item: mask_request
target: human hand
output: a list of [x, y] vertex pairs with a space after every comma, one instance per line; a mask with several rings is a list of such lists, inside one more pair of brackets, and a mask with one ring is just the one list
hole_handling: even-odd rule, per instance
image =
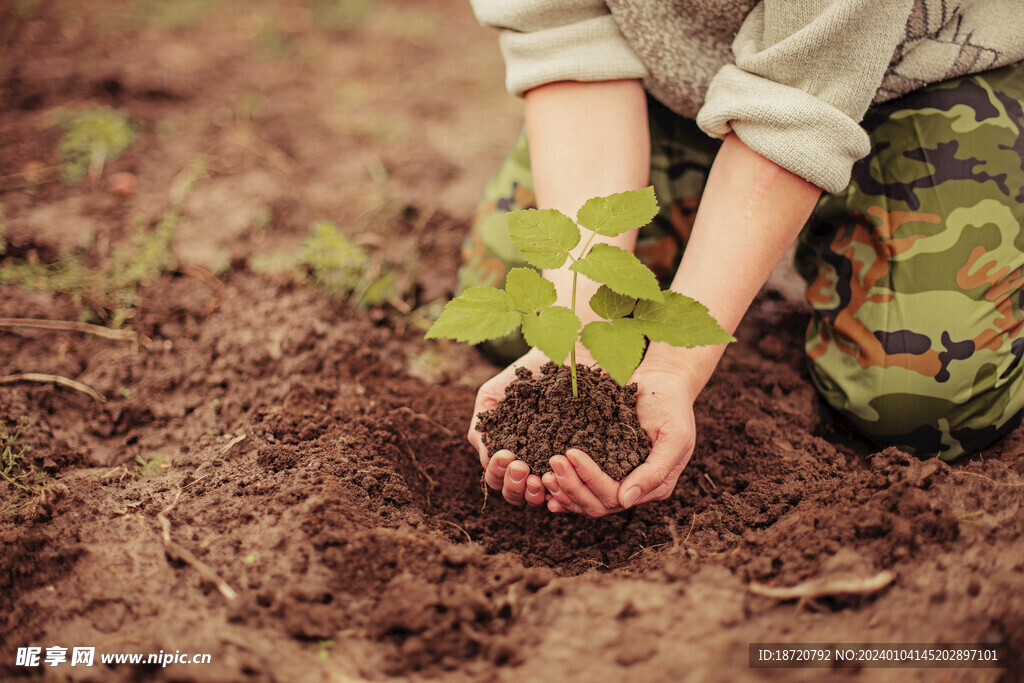
[[695, 427], [693, 409], [696, 393], [692, 376], [682, 367], [657, 360], [645, 359], [630, 379], [638, 385], [637, 412], [640, 423], [652, 440], [652, 449], [647, 459], [620, 483], [611, 478], [586, 454], [577, 449], [569, 449], [565, 455], [556, 455], [549, 460], [553, 471], [545, 474], [541, 481], [549, 493], [548, 509], [552, 512], [571, 512], [597, 517], [617, 512], [640, 503], [668, 498], [692, 454], [695, 443]]
[[506, 388], [515, 378], [516, 368], [524, 367], [536, 374], [549, 359], [537, 349], [533, 349], [480, 386], [477, 394], [467, 439], [477, 449], [481, 464], [485, 469], [484, 481], [491, 489], [500, 490], [507, 503], [520, 507], [527, 504], [537, 507], [545, 503], [546, 493], [539, 476], [530, 473], [530, 467], [508, 450], [501, 450], [491, 456], [477, 427], [479, 413], [493, 409], [504, 397]]

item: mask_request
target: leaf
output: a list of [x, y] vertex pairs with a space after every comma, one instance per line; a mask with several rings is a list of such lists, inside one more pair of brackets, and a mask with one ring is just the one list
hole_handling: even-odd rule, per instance
[[487, 340], [504, 336], [517, 328], [521, 321], [521, 314], [514, 310], [513, 300], [505, 291], [487, 287], [471, 287], [447, 304], [438, 319], [427, 332], [426, 338], [451, 338], [461, 342], [476, 344]]
[[627, 316], [632, 312], [637, 302], [636, 298], [624, 296], [615, 292], [606, 285], [602, 285], [591, 298], [589, 303], [592, 310], [600, 316], [608, 320], [613, 320]]
[[538, 315], [528, 313], [523, 316], [523, 332], [527, 343], [540, 349], [556, 364], [561, 365], [565, 360], [576, 341], [580, 323], [576, 315], [567, 308], [559, 306], [551, 306]]
[[580, 234], [578, 227], [571, 219], [555, 209], [528, 209], [509, 212], [507, 216], [510, 239], [518, 246], [523, 257], [530, 264], [538, 268], [558, 268], [565, 262], [569, 250], [579, 244]]
[[634, 311], [634, 319], [638, 321], [644, 334], [654, 341], [666, 342], [675, 346], [690, 347], [732, 342], [736, 339], [720, 327], [704, 305], [689, 297], [673, 292], [664, 292], [665, 298], [664, 302], [640, 301]]
[[586, 202], [577, 213], [577, 223], [604, 236], [615, 236], [630, 230], [645, 226], [657, 215], [659, 208], [653, 187], [649, 186], [645, 188], [591, 199]]
[[644, 350], [644, 337], [637, 322], [633, 319], [621, 318], [610, 322], [599, 321], [586, 324], [581, 333], [581, 341], [601, 367], [617, 382], [624, 385], [639, 364]]
[[621, 248], [599, 243], [592, 248], [589, 254], [573, 263], [570, 269], [605, 285], [620, 294], [637, 298], [662, 301], [663, 297], [654, 274], [631, 253]]
[[555, 303], [557, 297], [554, 285], [531, 268], [512, 268], [507, 275], [505, 289], [511, 297], [517, 309], [525, 313], [540, 312]]

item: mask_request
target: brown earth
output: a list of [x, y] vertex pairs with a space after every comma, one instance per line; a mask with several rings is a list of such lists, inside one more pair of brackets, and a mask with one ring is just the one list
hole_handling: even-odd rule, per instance
[[[0, 194], [10, 258], [50, 263], [76, 247], [100, 264], [130, 235], [137, 215], [151, 222], [168, 209], [175, 180], [202, 153], [206, 170], [187, 199], [172, 249], [178, 265], [142, 286], [128, 326], [141, 336], [139, 345], [63, 331], [0, 327], [0, 374], [47, 372], [81, 381], [106, 397], [102, 403], [69, 388], [29, 382], [0, 385], [0, 419], [27, 422], [21, 438], [32, 464], [50, 474], [46, 497], [31, 498], [0, 481], [0, 679], [93, 680], [530, 680], [1024, 680], [1024, 434], [1021, 430], [955, 467], [867, 444], [821, 406], [803, 371], [801, 338], [807, 314], [769, 289], [759, 298], [697, 406], [698, 446], [671, 499], [597, 521], [512, 508], [482, 491], [478, 459], [465, 439], [476, 386], [496, 369], [457, 345], [425, 344], [415, 311], [449, 292], [474, 195], [517, 127], [515, 104], [500, 94], [501, 66], [491, 35], [476, 28], [465, 4], [439, 0], [382, 1], [359, 30], [341, 34], [311, 28], [303, 4], [220, 3], [197, 19], [170, 13], [196, 3], [48, 2], [4, 36], [0, 145]], [[413, 263], [407, 313], [391, 308], [359, 311], [295, 278], [257, 275], [245, 265], [252, 254], [297, 245], [321, 216]], [[749, 642], [1010, 642], [1009, 670], [751, 670], [746, 663]], [[88, 181], [77, 187], [23, 176], [26, 164], [56, 165], [56, 111], [85, 103], [122, 107], [146, 125], [140, 141], [104, 171], [135, 174], [138, 191], [126, 199]], [[208, 665], [16, 668], [18, 646], [96, 646], [99, 652], [210, 652]], [[0, 286], [0, 316], [76, 321], [92, 304], [27, 284]], [[817, 582], [814, 601], [765, 597], [757, 586], [788, 587]], [[893, 582], [861, 595], [843, 589], [884, 572]]]
[[540, 475], [550, 471], [549, 459], [573, 447], [582, 450], [614, 479], [621, 480], [646, 459], [651, 447], [650, 439], [640, 426], [636, 411], [636, 384], [621, 386], [605, 374], [581, 364], [577, 365], [577, 397], [573, 397], [569, 366], [556, 366], [550, 362], [542, 366], [539, 376], [535, 376], [526, 368], [517, 369], [515, 379], [508, 385], [504, 397], [493, 410], [482, 412], [477, 426], [490, 453], [506, 449], [530, 466], [533, 473]]

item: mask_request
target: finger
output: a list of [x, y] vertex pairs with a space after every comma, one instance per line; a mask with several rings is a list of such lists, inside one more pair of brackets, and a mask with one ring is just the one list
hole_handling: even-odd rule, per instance
[[557, 501], [564, 507], [569, 506], [572, 502], [566, 494], [560, 487], [556, 476], [553, 471], [549, 471], [542, 476], [542, 482], [551, 498]]
[[555, 475], [558, 486], [568, 499], [589, 516], [599, 516], [609, 511], [579, 477], [567, 458], [562, 455], [556, 455], [550, 459], [550, 464]]
[[529, 467], [523, 462], [519, 460], [515, 460], [506, 468], [503, 483], [502, 490], [502, 494], [506, 501], [513, 505], [520, 506], [524, 505], [525, 497], [526, 481], [529, 474]]
[[534, 474], [530, 474], [526, 482], [525, 501], [532, 506], [538, 506], [543, 504], [546, 499], [546, 493], [545, 488], [541, 482], [541, 478]]
[[578, 449], [568, 449], [565, 455], [580, 479], [607, 509], [618, 509], [620, 505], [618, 499], [619, 483], [613, 479], [606, 473], [585, 453]]
[[643, 500], [650, 494], [663, 485], [668, 484], [672, 486], [687, 463], [692, 451], [684, 434], [663, 433], [658, 435], [651, 452], [646, 461], [630, 473], [621, 483], [618, 494], [619, 501], [623, 508], [628, 508]]
[[570, 501], [565, 503], [560, 502], [554, 499], [552, 499], [547, 502], [549, 512], [557, 514], [563, 513], [586, 514], [584, 510], [574, 503]]
[[507, 468], [515, 459], [514, 455], [508, 450], [502, 450], [497, 452], [493, 458], [489, 462], [485, 472], [485, 482], [491, 489], [500, 490], [503, 486], [505, 475]]

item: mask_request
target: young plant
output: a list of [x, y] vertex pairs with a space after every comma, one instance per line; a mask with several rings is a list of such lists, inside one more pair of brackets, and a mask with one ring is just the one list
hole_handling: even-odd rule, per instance
[[[599, 364], [618, 384], [625, 384], [642, 359], [647, 340], [665, 342], [674, 346], [691, 347], [731, 342], [735, 339], [722, 329], [702, 304], [681, 294], [661, 290], [653, 273], [629, 251], [603, 243], [593, 244], [597, 235], [613, 237], [648, 224], [659, 211], [653, 187], [588, 200], [579, 210], [575, 221], [554, 209], [513, 211], [508, 214], [509, 235], [529, 264], [539, 269], [561, 268], [568, 259], [573, 276], [570, 307], [556, 306], [556, 287], [532, 268], [513, 268], [508, 272], [504, 290], [488, 287], [471, 287], [448, 303], [425, 337], [446, 338], [473, 344], [507, 335], [521, 326], [526, 343], [538, 348], [558, 366], [569, 356], [573, 396], [578, 397], [575, 345], [579, 340]], [[589, 301], [592, 310], [603, 319], [582, 326], [577, 314], [577, 281], [580, 274], [602, 284]], [[577, 258], [572, 252], [583, 238], [577, 224], [591, 233]]]

